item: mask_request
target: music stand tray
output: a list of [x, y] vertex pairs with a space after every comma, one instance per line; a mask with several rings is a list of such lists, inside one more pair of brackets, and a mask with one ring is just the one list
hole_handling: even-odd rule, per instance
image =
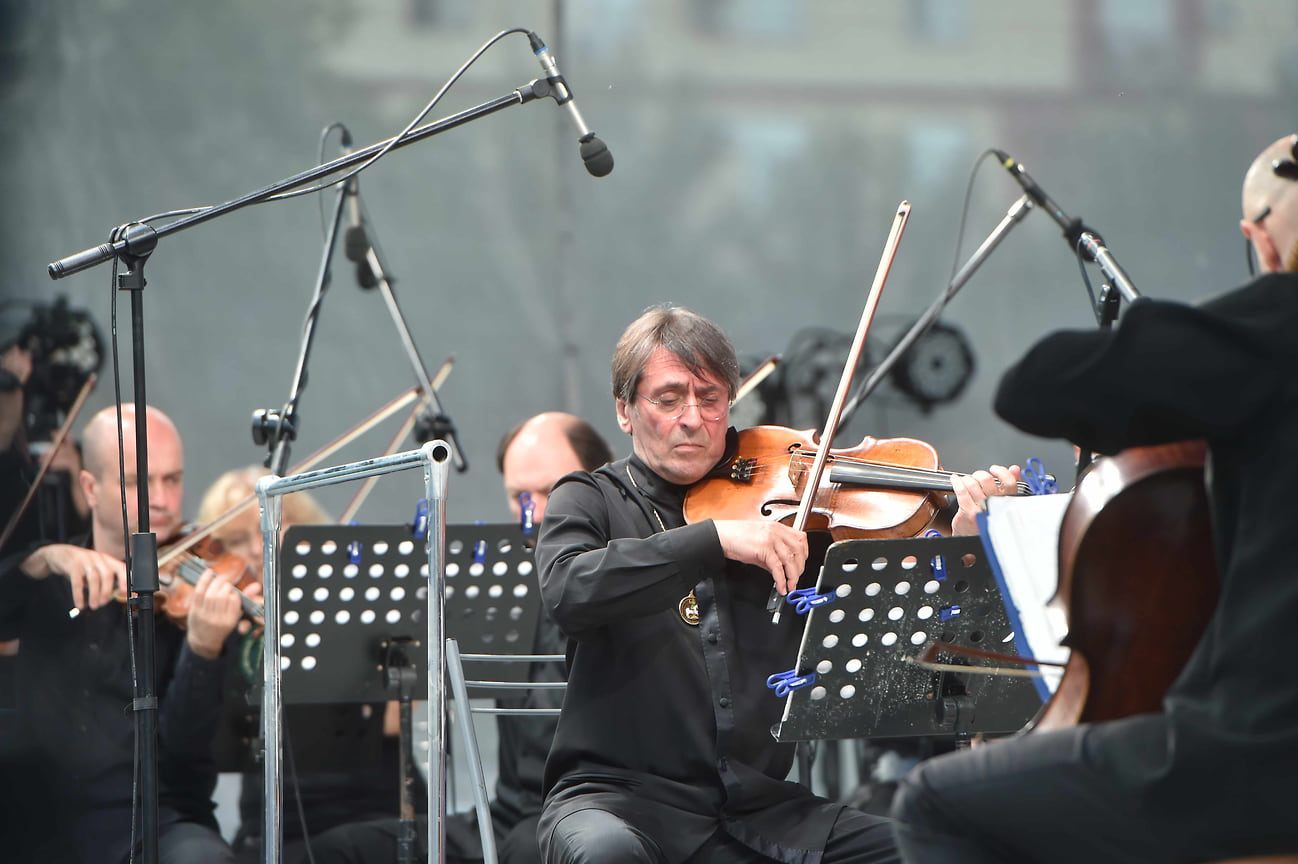
[[[815, 681], [788, 694], [783, 719], [771, 731], [779, 741], [1003, 734], [1021, 729], [1042, 706], [1031, 679], [999, 674], [968, 674], [924, 668], [912, 662], [934, 641], [1009, 654], [1016, 653], [1005, 606], [978, 536], [839, 541], [829, 547], [816, 591], [835, 595], [834, 601], [810, 609], [795, 674], [815, 673]], [[989, 665], [988, 661], [943, 655], [941, 662], [964, 666]], [[935, 558], [944, 563], [945, 572], [934, 566]]]
[[[284, 703], [382, 702], [393, 697], [380, 670], [394, 643], [407, 643], [417, 649], [406, 652], [418, 675], [413, 698], [427, 698], [427, 649], [425, 645], [428, 580], [425, 539], [415, 537], [411, 525], [297, 525], [287, 529], [281, 547], [280, 612], [281, 684]], [[446, 526], [446, 561], [445, 634], [472, 651], [487, 653], [529, 653], [533, 643], [540, 611], [539, 587], [532, 556], [515, 524]], [[491, 668], [501, 680], [526, 681], [527, 664], [500, 664]]]

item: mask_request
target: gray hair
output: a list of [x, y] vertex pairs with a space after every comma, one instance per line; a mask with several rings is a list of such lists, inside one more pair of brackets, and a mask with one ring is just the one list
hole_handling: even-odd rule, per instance
[[681, 360], [692, 373], [715, 378], [726, 385], [730, 400], [735, 397], [740, 381], [738, 360], [731, 342], [717, 326], [688, 309], [670, 304], [648, 307], [624, 332], [616, 345], [612, 363], [612, 389], [614, 397], [628, 403], [632, 400], [644, 369], [653, 353], [659, 348], [663, 348]]

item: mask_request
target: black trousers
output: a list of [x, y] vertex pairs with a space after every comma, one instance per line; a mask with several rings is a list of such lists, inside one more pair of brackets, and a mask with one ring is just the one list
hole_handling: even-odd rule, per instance
[[[342, 825], [325, 832], [311, 840], [311, 851], [315, 864], [390, 864], [397, 859], [398, 821], [392, 819]], [[484, 861], [476, 814], [471, 812], [450, 815], [445, 822], [446, 844], [445, 864], [474, 864]], [[541, 856], [536, 837], [539, 814], [521, 820], [506, 831], [496, 830], [495, 837], [498, 864], [540, 864]], [[420, 819], [418, 857], [421, 862], [427, 862], [427, 838], [426, 821]], [[304, 864], [310, 860], [303, 855], [300, 860]], [[286, 855], [285, 861], [294, 861]]]
[[[551, 836], [546, 864], [665, 864], [667, 858], [654, 840], [638, 828], [607, 810], [585, 809], [568, 814], [556, 824]], [[827, 840], [821, 864], [893, 864], [899, 860], [889, 820], [846, 808], [837, 819]], [[719, 828], [689, 859], [690, 864], [760, 864], [773, 860], [739, 843]]]
[[[907, 864], [934, 864], [956, 861], [971, 864], [1095, 864], [1151, 864], [1206, 861], [1298, 849], [1298, 832], [1291, 830], [1288, 850], [1281, 826], [1294, 824], [1286, 815], [1281, 822], [1263, 813], [1253, 824], [1238, 824], [1221, 816], [1225, 796], [1233, 795], [1229, 781], [1205, 771], [1201, 788], [1184, 790], [1185, 806], [1162, 806], [1149, 795], [1125, 788], [1088, 757], [1087, 732], [1094, 727], [1081, 726], [991, 742], [973, 750], [941, 756], [918, 765], [899, 786], [892, 809], [899, 844]], [[1147, 743], [1151, 749], [1162, 746], [1154, 736]]]

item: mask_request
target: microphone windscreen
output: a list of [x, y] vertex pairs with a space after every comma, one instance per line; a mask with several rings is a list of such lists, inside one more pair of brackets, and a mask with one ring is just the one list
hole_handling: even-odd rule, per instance
[[596, 177], [604, 177], [613, 170], [614, 162], [613, 157], [604, 142], [592, 134], [581, 139], [580, 150], [581, 157], [589, 173]]
[[367, 261], [358, 261], [355, 266], [357, 282], [360, 288], [369, 290], [376, 287], [378, 283], [374, 273]]

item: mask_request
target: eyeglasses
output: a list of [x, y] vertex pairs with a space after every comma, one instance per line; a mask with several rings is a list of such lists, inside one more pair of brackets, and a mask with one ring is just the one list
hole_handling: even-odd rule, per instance
[[676, 419], [682, 416], [688, 408], [695, 406], [701, 419], [710, 422], [720, 420], [725, 414], [728, 407], [728, 401], [717, 394], [710, 394], [693, 403], [686, 402], [679, 396], [668, 394], [657, 400], [651, 398], [637, 391], [637, 395], [653, 406], [658, 414], [668, 419]]
[[[1291, 140], [1290, 159], [1273, 159], [1272, 166], [1273, 173], [1282, 179], [1298, 182], [1298, 135], [1294, 135]], [[1252, 242], [1246, 236], [1245, 241], [1247, 266], [1250, 276], [1255, 275], [1255, 267]], [[1254, 225], [1259, 225], [1272, 213], [1272, 207], [1268, 204], [1258, 216], [1250, 220]]]

